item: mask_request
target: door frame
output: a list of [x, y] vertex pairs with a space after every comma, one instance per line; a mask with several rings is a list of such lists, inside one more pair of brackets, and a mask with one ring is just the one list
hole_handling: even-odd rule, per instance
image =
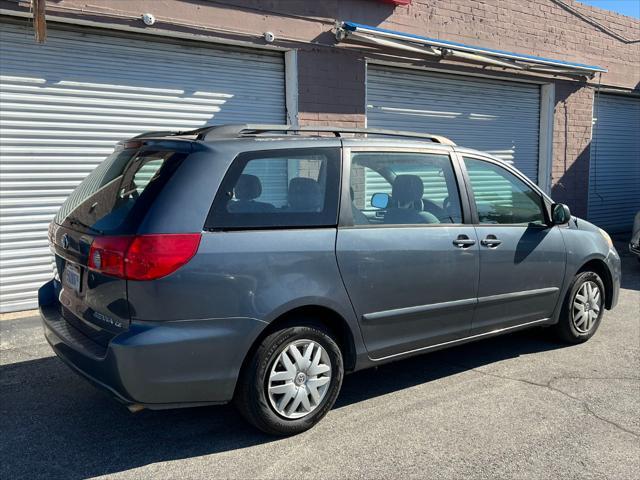
[[[467, 192], [458, 156], [452, 147], [435, 143], [422, 145], [417, 142], [406, 146], [400, 146], [396, 143], [387, 142], [383, 139], [361, 145], [350, 144], [349, 139], [343, 139], [342, 155], [341, 196], [337, 233], [359, 229], [369, 230], [382, 229], [421, 229], [426, 234], [429, 228], [449, 228], [464, 227], [470, 232], [475, 232], [472, 219]], [[351, 155], [356, 152], [405, 153], [447, 155], [451, 164], [455, 183], [459, 194], [462, 213], [462, 223], [357, 225], [353, 225], [352, 202], [350, 193], [351, 165]], [[444, 341], [430, 345], [426, 345], [380, 356], [372, 356], [374, 351], [369, 350], [363, 328], [363, 318], [368, 316], [373, 319], [372, 314], [360, 315], [354, 300], [350, 298], [352, 307], [359, 326], [367, 354], [367, 361], [371, 365], [383, 363], [398, 358], [402, 358], [425, 352], [468, 341], [471, 327], [470, 321], [466, 335], [462, 337]], [[416, 310], [420, 309], [426, 305], [410, 305], [383, 311], [383, 313]], [[429, 304], [442, 308], [446, 302], [452, 307], [457, 303], [461, 305], [470, 299], [464, 299]], [[476, 281], [479, 275], [479, 255], [475, 255]], [[477, 294], [473, 299], [473, 304], [468, 307], [472, 313], [475, 305]], [[338, 242], [335, 249], [338, 256]]]
[[[498, 228], [515, 228], [534, 229], [539, 232], [547, 231], [551, 234], [555, 228], [559, 231], [559, 226], [553, 224], [551, 220], [551, 209], [553, 202], [542, 190], [542, 189], [527, 177], [512, 166], [500, 160], [472, 152], [463, 151], [456, 151], [464, 175], [473, 214], [473, 225], [476, 230], [477, 241], [481, 241], [479, 229], [494, 226]], [[465, 162], [463, 157], [466, 157], [486, 162], [502, 168], [522, 181], [531, 188], [541, 197], [545, 220], [545, 225], [501, 224], [484, 224], [479, 222], [475, 199]], [[485, 332], [478, 332], [476, 325], [476, 316], [487, 301], [495, 301], [498, 297], [507, 298], [517, 298], [520, 294], [526, 296], [539, 294], [548, 289], [547, 287], [486, 296], [480, 296], [480, 288], [482, 284], [482, 272], [483, 258], [481, 249], [480, 256], [480, 271], [477, 309], [474, 312], [474, 318], [470, 338], [480, 338], [490, 335], [495, 332], [509, 331], [537, 324], [549, 324], [554, 315], [545, 318], [530, 320], [514, 325], [500, 325]], [[553, 309], [554, 313], [563, 300], [563, 294], [567, 280], [564, 274], [558, 290], [559, 294]], [[566, 251], [565, 254], [565, 262], [564, 269], [566, 269]]]

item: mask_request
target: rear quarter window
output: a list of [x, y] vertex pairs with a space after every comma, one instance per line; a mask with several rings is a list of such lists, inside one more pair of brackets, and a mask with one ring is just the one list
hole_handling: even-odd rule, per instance
[[337, 222], [339, 191], [339, 148], [317, 148], [315, 149], [290, 149], [249, 152], [239, 155], [234, 161], [226, 175], [216, 196], [206, 223], [207, 229], [238, 229], [335, 226]]

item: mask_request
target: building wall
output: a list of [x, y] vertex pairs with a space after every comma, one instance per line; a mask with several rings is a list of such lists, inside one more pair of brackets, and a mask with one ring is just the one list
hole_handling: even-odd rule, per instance
[[[143, 28], [141, 13], [152, 12], [158, 20], [152, 28], [211, 37], [227, 42], [246, 42], [258, 46], [266, 46], [262, 33], [270, 31], [276, 35], [275, 47], [297, 50], [298, 104], [299, 122], [310, 125], [329, 124], [344, 126], [364, 126], [366, 114], [366, 60], [370, 58], [391, 61], [413, 67], [444, 68], [462, 73], [481, 73], [510, 78], [526, 78], [526, 76], [492, 67], [461, 66], [453, 62], [399, 57], [397, 51], [374, 52], [367, 48], [345, 43], [337, 44], [332, 31], [336, 20], [348, 20], [447, 40], [606, 67], [610, 72], [590, 81], [532, 74], [531, 79], [555, 84], [555, 99], [552, 179], [552, 193], [557, 200], [567, 202], [578, 215], [586, 215], [593, 96], [596, 84], [632, 91], [640, 91], [640, 21], [611, 12], [589, 7], [573, 0], [414, 0], [410, 7], [397, 7], [375, 0], [327, 0], [319, 1], [275, 0], [238, 0], [225, 2], [202, 0], [100, 0], [60, 0], [47, 2], [48, 14], [115, 25]], [[0, 0], [0, 8], [28, 11], [30, 1]]]
[[[411, 9], [404, 10], [398, 9], [385, 25], [398, 30], [477, 45], [606, 67], [610, 71], [603, 76], [603, 83], [630, 88], [637, 88], [640, 80], [640, 44], [621, 41], [615, 35], [636, 41], [640, 36], [640, 21], [611, 12], [586, 6], [573, 0], [449, 0], [445, 1], [417, 1]], [[588, 16], [592, 23], [570, 12], [568, 7]], [[598, 27], [592, 22], [598, 22], [602, 27]]]
[[[188, 30], [259, 42], [264, 31], [273, 31], [282, 45], [312, 42], [319, 46], [332, 47], [336, 43], [330, 31], [336, 20], [348, 20], [448, 40], [607, 67], [610, 73], [603, 75], [603, 84], [633, 89], [640, 83], [640, 43], [632, 41], [640, 38], [640, 20], [584, 5], [574, 0], [415, 0], [409, 7], [396, 7], [378, 0], [325, 0], [321, 2], [292, 0], [234, 0], [224, 1], [196, 0], [126, 0], [57, 0], [46, 2], [49, 14], [100, 20], [115, 23], [143, 26], [140, 17], [143, 12], [152, 12], [158, 20], [154, 27], [172, 30]], [[28, 10], [30, 2], [23, 0], [0, 0], [0, 8]]]
[[343, 127], [365, 127], [366, 77], [366, 64], [365, 59], [360, 52], [354, 52], [342, 49], [311, 48], [299, 50], [298, 55], [298, 87], [299, 95], [298, 99], [299, 119], [301, 124], [312, 125], [337, 125]]
[[568, 204], [575, 215], [586, 218], [589, 182], [589, 166], [593, 111], [594, 89], [585, 87], [582, 83], [557, 81], [555, 85], [555, 106], [553, 136], [552, 196], [556, 201]]

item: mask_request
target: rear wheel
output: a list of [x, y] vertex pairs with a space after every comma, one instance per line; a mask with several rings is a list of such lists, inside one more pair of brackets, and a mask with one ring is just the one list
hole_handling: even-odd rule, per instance
[[594, 335], [600, 324], [604, 311], [605, 289], [601, 279], [595, 272], [580, 272], [575, 278], [565, 300], [558, 324], [555, 327], [556, 332], [561, 339], [570, 343], [581, 343], [586, 341]]
[[277, 330], [263, 340], [244, 369], [239, 382], [235, 400], [236, 405], [245, 418], [256, 427], [267, 433], [277, 435], [293, 435], [309, 429], [323, 418], [333, 405], [338, 395], [343, 377], [343, 361], [341, 351], [329, 332], [321, 325], [300, 325]]

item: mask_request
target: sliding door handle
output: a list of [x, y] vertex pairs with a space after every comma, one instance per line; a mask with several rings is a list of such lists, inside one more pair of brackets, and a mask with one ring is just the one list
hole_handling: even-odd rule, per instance
[[472, 239], [471, 239], [466, 235], [459, 235], [453, 242], [454, 245], [459, 248], [467, 248], [471, 246], [475, 245], [476, 241]]

